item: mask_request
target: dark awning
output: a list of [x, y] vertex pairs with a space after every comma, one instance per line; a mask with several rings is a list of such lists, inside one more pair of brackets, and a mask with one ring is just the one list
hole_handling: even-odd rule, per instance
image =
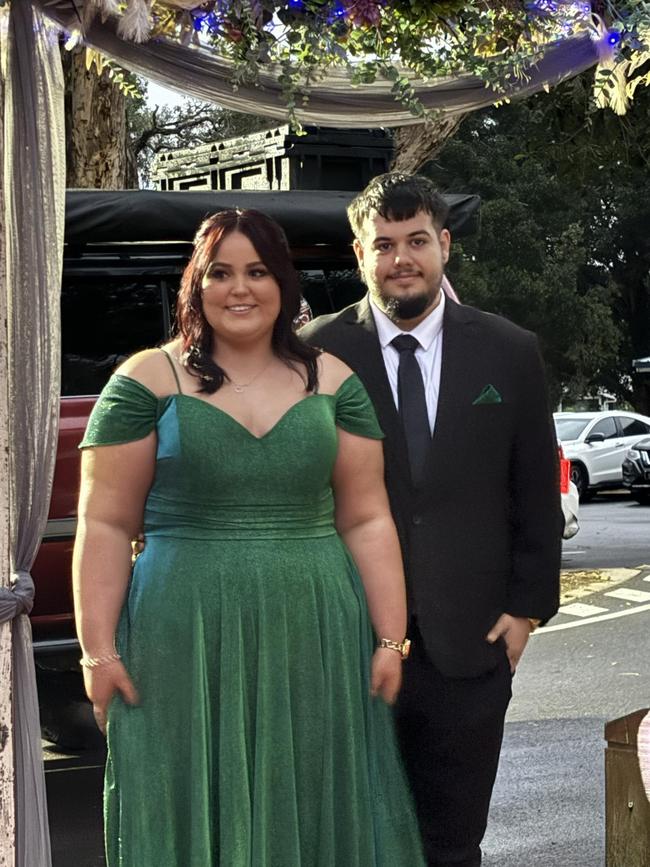
[[[65, 239], [67, 243], [97, 243], [163, 241], [191, 241], [201, 221], [208, 215], [227, 207], [255, 208], [272, 216], [283, 226], [292, 247], [310, 246], [315, 244], [350, 245], [352, 238], [346, 215], [346, 206], [357, 193], [351, 192], [294, 190], [290, 191], [165, 192], [142, 190], [113, 191], [97, 190], [68, 190], [66, 196]], [[480, 200], [477, 195], [444, 195], [450, 206], [449, 227], [453, 237], [477, 232]]]

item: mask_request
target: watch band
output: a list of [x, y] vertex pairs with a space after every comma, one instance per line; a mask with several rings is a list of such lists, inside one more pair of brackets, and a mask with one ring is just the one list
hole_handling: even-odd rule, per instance
[[379, 640], [378, 646], [390, 649], [400, 653], [401, 658], [404, 660], [408, 658], [410, 652], [411, 644], [410, 640], [406, 638], [401, 642], [396, 642], [389, 639], [383, 638]]

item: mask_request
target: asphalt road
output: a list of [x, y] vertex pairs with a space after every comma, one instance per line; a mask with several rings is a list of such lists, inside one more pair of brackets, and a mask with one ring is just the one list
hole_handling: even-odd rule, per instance
[[580, 529], [577, 535], [563, 544], [563, 569], [598, 569], [616, 567], [636, 567], [643, 564], [650, 564], [650, 506], [640, 506], [626, 493], [601, 493], [589, 502], [580, 504], [579, 517]]
[[[503, 752], [485, 842], [485, 867], [604, 867], [604, 722], [650, 705], [650, 609], [640, 597], [650, 592], [650, 565], [633, 579], [618, 587], [641, 595], [636, 602], [609, 596], [607, 588], [581, 600], [604, 613], [582, 619], [564, 613], [534, 635], [514, 681], [514, 694], [507, 720]], [[49, 753], [46, 775], [55, 867], [103, 867], [101, 828], [101, 755], [85, 754], [64, 761]], [[595, 569], [650, 564], [650, 508], [637, 506], [625, 496], [607, 495], [581, 507], [581, 529], [575, 539], [565, 544], [563, 562], [564, 569]]]
[[[561, 615], [549, 625], [563, 628], [538, 631], [532, 639], [514, 680], [514, 694], [507, 719], [502, 758], [494, 794], [485, 846], [485, 867], [604, 867], [605, 790], [604, 767], [604, 723], [650, 706], [650, 611], [646, 602], [616, 604], [605, 590], [588, 598], [589, 603], [609, 610], [599, 618], [572, 619]], [[649, 568], [624, 586], [641, 593], [650, 591]]]

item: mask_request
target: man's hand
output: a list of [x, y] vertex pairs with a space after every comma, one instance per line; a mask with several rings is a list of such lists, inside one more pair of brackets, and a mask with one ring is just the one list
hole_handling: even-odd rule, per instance
[[501, 635], [505, 640], [507, 654], [510, 664], [511, 672], [514, 673], [525, 648], [531, 631], [530, 621], [525, 617], [516, 617], [503, 613], [486, 637], [489, 643], [495, 643]]

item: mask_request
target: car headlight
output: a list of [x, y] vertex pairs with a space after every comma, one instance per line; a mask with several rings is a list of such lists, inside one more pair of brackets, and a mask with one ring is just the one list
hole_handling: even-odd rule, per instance
[[627, 451], [626, 456], [627, 459], [634, 460], [640, 459], [641, 456], [640, 451], [632, 448]]

